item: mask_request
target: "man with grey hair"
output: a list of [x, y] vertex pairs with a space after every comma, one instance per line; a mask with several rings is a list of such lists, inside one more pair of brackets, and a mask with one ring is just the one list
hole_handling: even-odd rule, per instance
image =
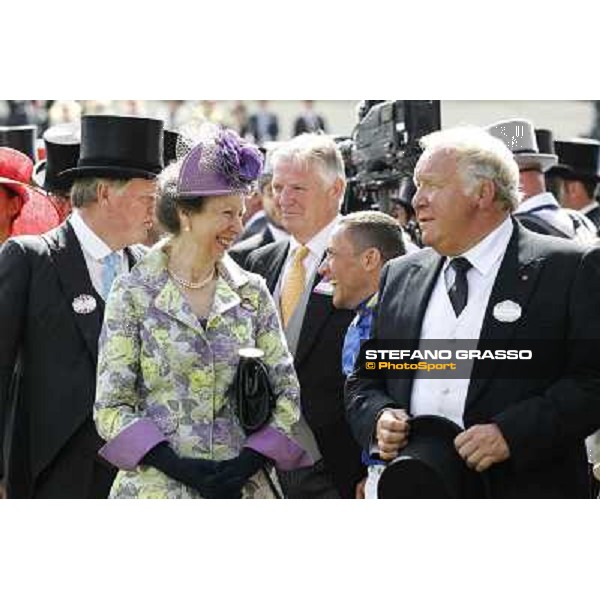
[[[159, 120], [129, 117], [91, 115], [83, 117], [80, 156], [76, 167], [63, 173], [75, 178], [71, 194], [73, 213], [65, 223], [44, 235], [15, 237], [8, 241], [0, 252], [0, 430], [4, 432], [4, 417], [8, 419], [9, 428], [8, 454], [4, 462], [8, 496], [15, 498], [107, 498], [116, 470], [96, 454], [103, 442], [95, 430], [92, 415], [96, 384], [97, 347], [106, 299], [114, 277], [130, 268], [143, 252], [135, 245], [142, 242], [153, 225], [155, 184], [153, 180], [162, 168], [163, 123]], [[132, 338], [123, 340], [123, 352], [134, 342]]]
[[290, 241], [275, 242], [253, 252], [247, 259], [246, 268], [263, 275], [279, 307], [289, 346], [294, 357], [301, 388], [302, 421], [296, 437], [311, 454], [316, 463], [314, 467], [281, 474], [280, 480], [287, 496], [295, 498], [353, 497], [356, 484], [362, 479], [364, 472], [360, 460], [360, 450], [353, 439], [345, 419], [343, 403], [344, 377], [341, 368], [341, 353], [344, 334], [354, 314], [349, 310], [336, 309], [332, 303], [332, 287], [318, 272], [332, 233], [340, 218], [339, 211], [346, 183], [342, 158], [333, 140], [325, 135], [303, 134], [279, 146], [272, 156], [274, 200], [281, 212], [282, 225], [291, 235]]
[[[428, 377], [411, 370], [405, 378], [371, 378], [359, 366], [349, 379], [346, 391], [347, 409], [353, 432], [364, 449], [388, 462], [416, 442], [411, 431], [418, 437], [415, 418], [430, 415], [450, 421], [462, 431], [454, 437], [450, 451], [486, 482], [477, 491], [491, 497], [588, 497], [589, 489], [584, 438], [600, 427], [600, 370], [596, 362], [600, 347], [600, 249], [585, 249], [569, 241], [528, 232], [510, 216], [518, 201], [519, 171], [507, 146], [479, 128], [456, 128], [430, 134], [422, 139], [424, 151], [414, 171], [417, 190], [413, 202], [425, 245], [431, 247], [388, 263], [383, 270], [372, 337], [376, 340], [405, 339], [412, 349], [422, 348], [426, 340], [450, 340], [459, 348], [462, 340], [478, 340], [478, 348], [494, 343], [509, 349], [518, 341], [542, 342], [543, 363], [555, 367], [534, 375], [528, 369], [520, 379], [496, 360], [482, 378], [484, 361], [475, 361], [468, 378]], [[474, 488], [460, 491], [467, 498]], [[436, 444], [434, 434], [426, 442]]]

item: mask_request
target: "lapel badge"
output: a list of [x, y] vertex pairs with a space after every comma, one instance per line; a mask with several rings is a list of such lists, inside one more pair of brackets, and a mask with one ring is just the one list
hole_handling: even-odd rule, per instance
[[333, 296], [334, 290], [332, 283], [328, 280], [322, 279], [313, 290], [313, 293], [329, 296]]
[[82, 294], [73, 299], [72, 305], [74, 312], [78, 314], [88, 314], [94, 311], [97, 307], [97, 301], [92, 295]]
[[509, 323], [517, 321], [522, 316], [522, 307], [517, 303], [510, 300], [506, 300], [496, 304], [493, 309], [493, 316], [497, 321]]

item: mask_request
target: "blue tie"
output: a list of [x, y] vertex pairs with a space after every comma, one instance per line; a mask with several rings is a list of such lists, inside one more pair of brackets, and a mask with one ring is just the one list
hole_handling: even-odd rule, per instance
[[103, 259], [102, 278], [102, 295], [105, 301], [106, 300], [114, 280], [117, 275], [118, 264], [120, 258], [117, 253], [113, 252]]

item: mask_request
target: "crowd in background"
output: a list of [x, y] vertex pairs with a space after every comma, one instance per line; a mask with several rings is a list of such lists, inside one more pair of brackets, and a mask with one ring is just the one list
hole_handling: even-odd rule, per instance
[[[600, 446], [593, 435], [599, 426], [600, 371], [594, 361], [600, 340], [600, 259], [598, 255], [600, 142], [593, 139], [558, 140], [526, 119], [507, 119], [482, 128], [450, 128], [424, 136], [411, 191], [394, 199], [395, 209], [384, 215], [375, 205], [343, 216], [347, 164], [324, 119], [309, 100], [287, 136], [265, 100], [250, 114], [240, 101], [226, 115], [217, 102], [104, 103], [5, 101], [3, 136], [24, 146], [0, 145], [0, 186], [4, 231], [0, 241], [0, 433], [6, 436], [7, 456], [1, 461], [10, 497], [361, 498], [394, 497], [587, 497], [598, 494]], [[526, 339], [548, 339], [546, 353], [555, 370], [518, 381], [504, 375], [481, 385], [471, 374], [453, 382], [365, 377], [357, 358], [363, 341], [412, 337], [418, 345], [428, 339], [497, 339], [517, 330]], [[243, 347], [261, 350], [272, 386], [271, 418], [256, 431], [246, 430], [228, 402]], [[43, 132], [43, 147], [35, 148], [34, 124]], [[194, 139], [183, 132], [190, 123], [201, 124]], [[425, 442], [435, 456], [413, 449]], [[593, 357], [577, 345], [587, 338]]]
[[328, 132], [328, 125], [325, 117], [317, 111], [314, 101], [309, 100], [298, 103], [298, 112], [289, 131], [284, 131], [280, 124], [279, 115], [271, 109], [268, 101], [237, 101], [225, 103], [214, 101], [175, 100], [154, 101], [132, 100], [119, 101], [79, 100], [0, 100], [0, 126], [37, 125], [40, 137], [47, 128], [57, 124], [77, 121], [84, 114], [113, 114], [159, 118], [164, 122], [165, 128], [177, 130], [189, 123], [209, 121], [223, 125], [236, 131], [243, 138], [259, 144], [264, 142], [290, 138], [301, 133], [320, 130]]

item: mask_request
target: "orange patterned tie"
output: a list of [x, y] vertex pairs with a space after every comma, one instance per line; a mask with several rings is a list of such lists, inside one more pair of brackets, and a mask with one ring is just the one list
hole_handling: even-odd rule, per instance
[[292, 315], [305, 288], [306, 272], [303, 261], [310, 251], [306, 246], [299, 246], [296, 250], [294, 254], [293, 260], [282, 289], [280, 301], [282, 318], [284, 326], [286, 327]]

